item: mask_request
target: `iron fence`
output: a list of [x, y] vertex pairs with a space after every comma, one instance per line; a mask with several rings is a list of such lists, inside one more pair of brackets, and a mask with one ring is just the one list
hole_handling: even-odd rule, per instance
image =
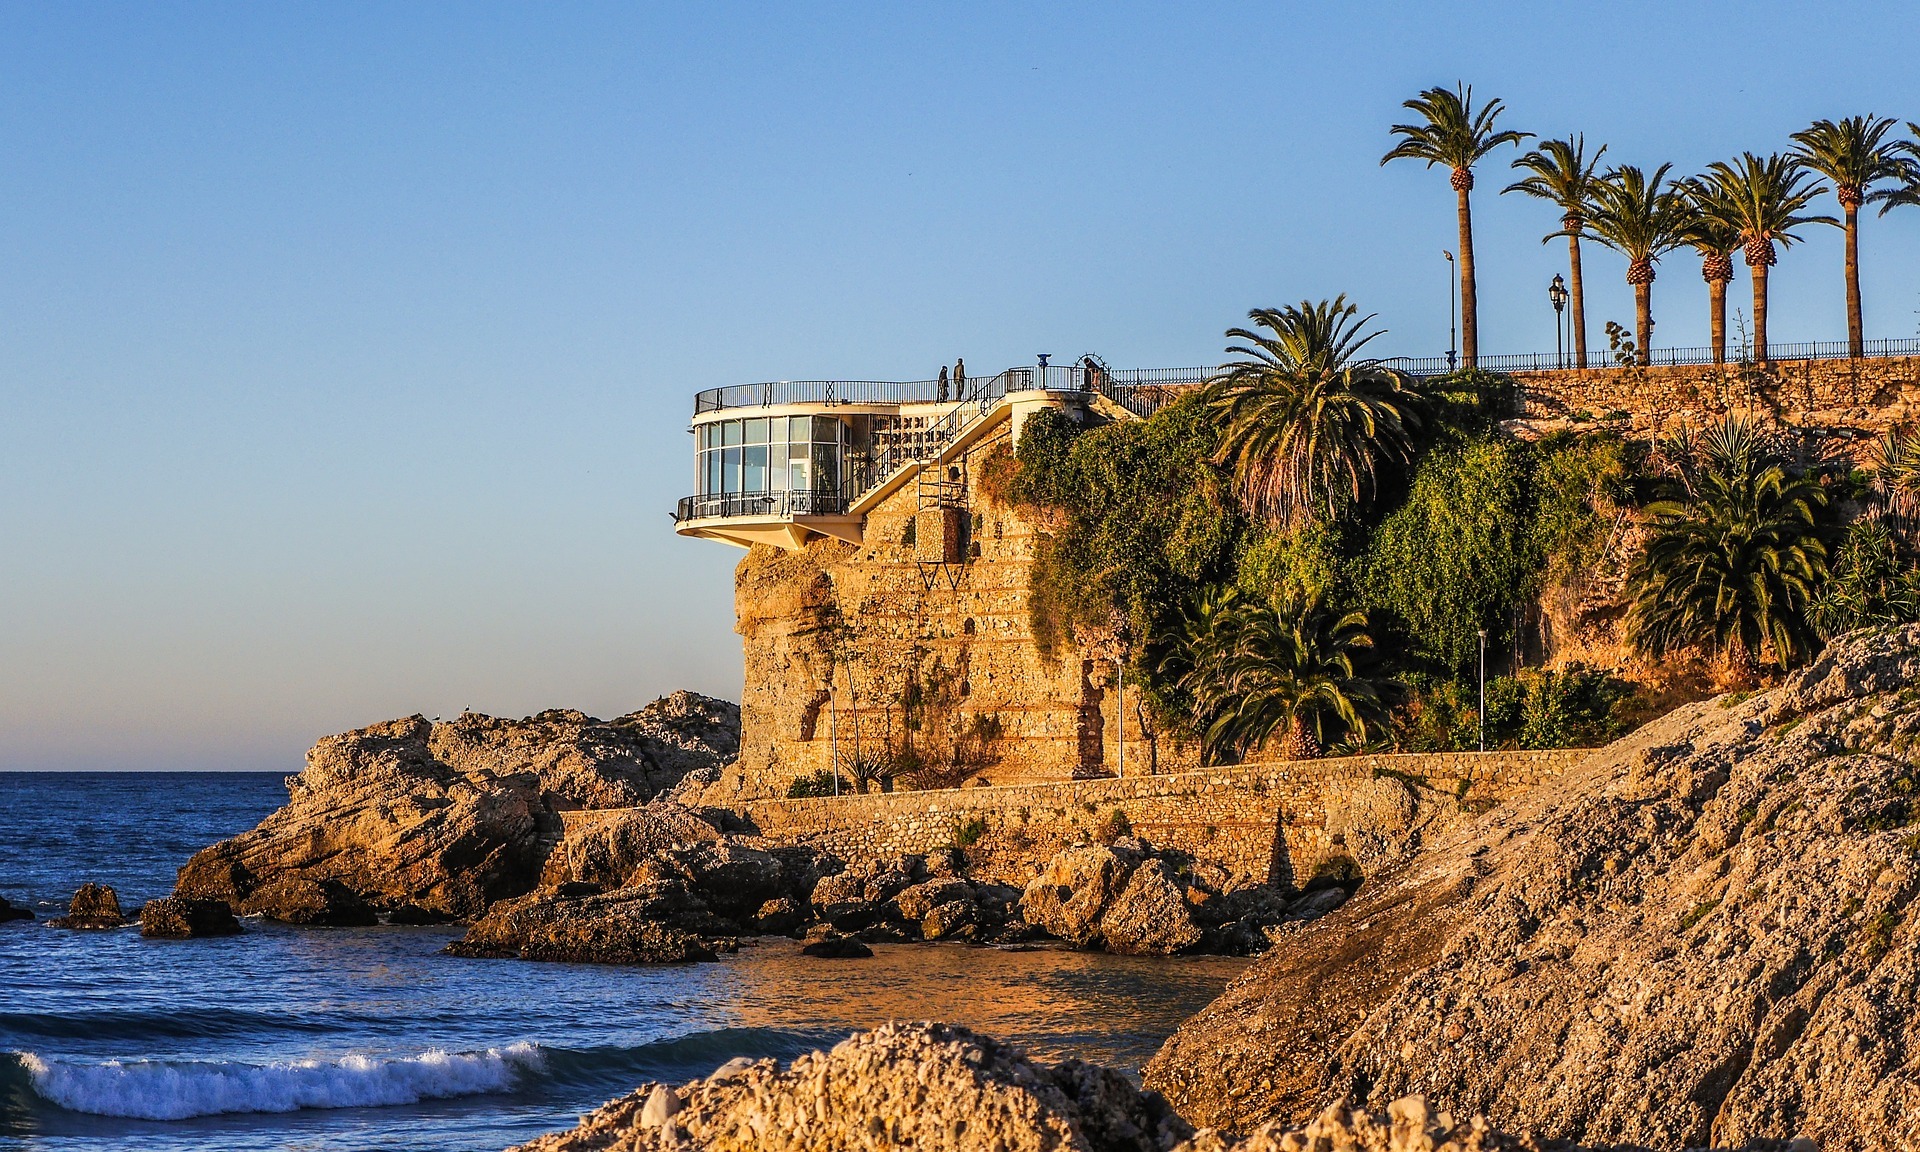
[[680, 498], [674, 518], [678, 522], [701, 519], [755, 516], [844, 515], [850, 501], [846, 492], [823, 491], [776, 491], [764, 493], [741, 493], [698, 495]]

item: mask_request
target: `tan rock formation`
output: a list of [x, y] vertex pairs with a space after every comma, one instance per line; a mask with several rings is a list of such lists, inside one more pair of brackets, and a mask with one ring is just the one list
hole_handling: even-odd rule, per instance
[[76, 929], [109, 929], [121, 927], [126, 921], [114, 888], [94, 883], [86, 883], [77, 890], [71, 902], [67, 915], [49, 921], [49, 926]]
[[670, 1149], [718, 1152], [831, 1152], [892, 1148], [934, 1152], [1162, 1152], [1191, 1131], [1156, 1097], [1141, 1093], [1120, 1073], [1072, 1061], [1055, 1065], [1037, 1064], [1015, 1049], [957, 1026], [892, 1024], [845, 1040], [830, 1051], [802, 1056], [783, 1070], [772, 1060], [732, 1062], [709, 1077], [678, 1087], [652, 1083], [593, 1112], [573, 1131], [550, 1135], [521, 1146], [521, 1152], [645, 1152]]
[[417, 716], [322, 739], [308, 754], [306, 771], [288, 780], [290, 801], [253, 830], [197, 853], [179, 873], [178, 894], [224, 900], [244, 912], [261, 912], [297, 922], [353, 922], [364, 919], [352, 907], [357, 902], [406, 920], [471, 919], [493, 902], [532, 890], [552, 845], [560, 838], [562, 810], [638, 805], [695, 769], [717, 767], [737, 749], [737, 711], [731, 704], [682, 692], [610, 722], [559, 709], [514, 722], [470, 713], [440, 724]]
[[1920, 738], [1920, 627], [1852, 634], [1771, 692], [1688, 706], [1595, 756], [1564, 776], [1427, 845], [1421, 855], [1372, 877], [1343, 909], [1288, 934], [1232, 988], [1180, 1030], [1146, 1068], [1146, 1080], [1194, 1121], [1235, 1127], [1306, 1120], [1321, 1101], [1346, 1095], [1378, 1106], [1409, 1093], [1543, 1137], [1658, 1147], [1729, 1146], [1807, 1136], [1829, 1151], [1920, 1146], [1920, 941], [1913, 924], [1913, 896], [1920, 891], [1920, 775], [1909, 758]]

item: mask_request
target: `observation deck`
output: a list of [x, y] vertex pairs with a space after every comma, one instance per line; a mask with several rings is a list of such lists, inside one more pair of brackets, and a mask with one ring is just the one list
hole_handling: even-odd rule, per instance
[[925, 466], [960, 451], [1004, 420], [1013, 420], [1015, 436], [1026, 411], [1082, 403], [1114, 406], [1114, 416], [1143, 418], [1213, 376], [1213, 368], [1133, 369], [1036, 364], [954, 382], [841, 380], [763, 382], [715, 388], [697, 393], [691, 431], [696, 439], [696, 493], [680, 500], [674, 514], [677, 533], [747, 547], [759, 542], [795, 551], [816, 535], [860, 543], [866, 512]]

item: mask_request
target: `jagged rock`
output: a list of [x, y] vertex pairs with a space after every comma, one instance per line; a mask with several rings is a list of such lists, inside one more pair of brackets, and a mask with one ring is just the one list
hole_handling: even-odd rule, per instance
[[923, 939], [933, 941], [952, 939], [969, 939], [977, 935], [980, 926], [981, 912], [979, 905], [969, 899], [958, 899], [937, 905], [929, 910], [919, 919], [918, 924]]
[[575, 881], [616, 887], [627, 882], [640, 863], [656, 853], [718, 838], [723, 834], [709, 819], [671, 802], [658, 799], [646, 806], [612, 813], [567, 833], [548, 859], [543, 882], [549, 885]]
[[806, 920], [806, 910], [799, 902], [789, 897], [779, 897], [765, 902], [755, 913], [751, 925], [754, 931], [764, 934], [785, 934], [797, 930]]
[[377, 911], [337, 880], [315, 880], [302, 874], [275, 878], [255, 889], [242, 904], [240, 910], [244, 914], [257, 914], [279, 922], [307, 926], [363, 926], [378, 923]]
[[804, 1055], [783, 1070], [774, 1061], [740, 1062], [678, 1088], [650, 1083], [584, 1117], [577, 1128], [523, 1144], [521, 1152], [663, 1152], [667, 1149], [754, 1150], [758, 1152], [827, 1152], [839, 1149], [909, 1148], [926, 1152], [1163, 1152], [1191, 1130], [1152, 1093], [1142, 1093], [1120, 1073], [1074, 1061], [1053, 1065], [1035, 1063], [1017, 1050], [964, 1029], [940, 1024], [890, 1025], [846, 1039], [828, 1052]]
[[922, 921], [935, 907], [955, 901], [963, 901], [970, 904], [974, 901], [974, 886], [966, 881], [952, 877], [940, 877], [914, 885], [902, 890], [893, 897], [894, 907], [901, 918], [914, 922]]
[[67, 915], [48, 921], [49, 926], [74, 929], [111, 929], [121, 927], [126, 921], [116, 893], [112, 887], [87, 882], [79, 888], [72, 899]]
[[1183, 890], [1164, 860], [1154, 858], [1143, 861], [1131, 872], [1126, 884], [1102, 912], [1098, 930], [1107, 951], [1127, 955], [1169, 955], [1193, 948], [1204, 936], [1194, 919]]
[[240, 934], [242, 930], [229, 905], [223, 900], [194, 898], [177, 895], [147, 902], [140, 911], [141, 936], [179, 939]]
[[1299, 927], [1170, 1040], [1144, 1073], [1190, 1120], [1233, 1127], [1306, 1120], [1323, 1101], [1347, 1095], [1373, 1106], [1416, 1092], [1457, 1114], [1480, 1112], [1511, 1131], [1666, 1148], [1737, 1145], [1807, 1136], [1829, 1152], [1920, 1146], [1920, 934], [1913, 923], [1920, 868], [1920, 775], [1910, 758], [1920, 737], [1920, 626], [1853, 633], [1769, 692], [1687, 706], [1603, 751], [1561, 777], [1433, 840], [1415, 858], [1372, 875], [1341, 909]]
[[[1457, 1124], [1451, 1114], [1432, 1114], [1423, 1097], [1415, 1096], [1392, 1101], [1387, 1107], [1387, 1120], [1383, 1124], [1366, 1112], [1333, 1105], [1298, 1130], [1284, 1124], [1266, 1125], [1240, 1138], [1206, 1129], [1175, 1148], [1172, 1152], [1304, 1152], [1336, 1149], [1340, 1152], [1538, 1152], [1541, 1143], [1531, 1136], [1517, 1137], [1495, 1130], [1482, 1115]], [[1556, 1152], [1610, 1152], [1556, 1143]], [[1815, 1152], [1811, 1145], [1780, 1150], [1784, 1152]], [[1617, 1149], [1612, 1152], [1641, 1152], [1645, 1150]]]
[[689, 888], [697, 892], [716, 913], [728, 917], [751, 918], [756, 910], [767, 901], [781, 897], [787, 893], [786, 873], [779, 859], [772, 854], [728, 840], [712, 840], [656, 854], [655, 859], [667, 867], [677, 871]]
[[704, 938], [672, 922], [704, 915], [705, 907], [683, 889], [672, 885], [652, 884], [581, 896], [540, 893], [496, 904], [445, 952], [454, 956], [613, 964], [656, 964], [714, 960], [717, 948], [732, 948], [731, 940]]
[[871, 958], [874, 954], [868, 945], [854, 938], [837, 935], [807, 943], [800, 949], [803, 955], [817, 958], [838, 959], [856, 959]]
[[1096, 845], [1070, 849], [1055, 856], [1025, 888], [1019, 908], [1027, 922], [1057, 937], [1086, 947], [1101, 942], [1100, 921], [1106, 908], [1121, 889], [1134, 862], [1116, 853], [1112, 848]]
[[5, 923], [13, 921], [30, 921], [34, 919], [34, 913], [28, 909], [12, 906], [4, 897], [0, 897], [0, 923]]
[[729, 703], [678, 692], [626, 717], [602, 722], [575, 711], [553, 710], [519, 721], [468, 713], [440, 724], [415, 716], [320, 740], [308, 754], [306, 770], [288, 781], [290, 801], [253, 830], [197, 853], [179, 872], [178, 892], [244, 906], [258, 888], [282, 877], [336, 882], [378, 910], [408, 909], [452, 919], [471, 919], [497, 900], [532, 890], [551, 846], [559, 837], [563, 809], [639, 806], [690, 770], [722, 762], [737, 749], [738, 709]]

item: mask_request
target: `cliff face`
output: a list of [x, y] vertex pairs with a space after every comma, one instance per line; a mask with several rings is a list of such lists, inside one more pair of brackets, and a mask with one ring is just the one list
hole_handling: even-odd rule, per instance
[[1597, 755], [1556, 783], [1498, 809], [1368, 882], [1341, 911], [1300, 928], [1170, 1040], [1145, 1074], [1192, 1121], [1243, 1127], [1273, 1119], [1303, 1121], [1324, 1101], [1345, 1095], [1374, 1105], [1419, 1092], [1441, 1107], [1555, 1138], [1679, 1147], [1809, 1135], [1825, 1150], [1908, 1147], [1920, 1142], [1920, 946], [1911, 919], [1920, 881], [1920, 775], [1909, 758], [1920, 735], [1920, 627], [1853, 634], [1769, 693], [1688, 706]]
[[288, 780], [289, 802], [253, 830], [198, 852], [180, 871], [177, 888], [182, 896], [225, 900], [237, 910], [296, 918], [288, 902], [299, 902], [301, 923], [381, 909], [407, 919], [471, 918], [493, 901], [530, 891], [560, 830], [559, 810], [641, 804], [694, 769], [714, 767], [732, 758], [737, 748], [738, 711], [728, 703], [680, 691], [628, 716], [605, 722], [576, 711], [550, 710], [521, 721], [469, 714], [438, 724], [417, 715], [323, 739], [308, 753], [306, 770]]
[[[955, 787], [977, 780], [1001, 784], [1113, 774], [1120, 710], [1111, 661], [1091, 659], [1065, 639], [1046, 653], [1035, 643], [1029, 609], [1037, 531], [1012, 508], [987, 498], [976, 481], [993, 454], [1011, 450], [1004, 425], [940, 468], [947, 498], [957, 500], [958, 563], [923, 563], [940, 551], [922, 546], [921, 520], [933, 541], [940, 515], [922, 516], [918, 486], [912, 480], [871, 509], [860, 547], [818, 538], [797, 554], [755, 546], [736, 571], [736, 619], [744, 650], [741, 753], [737, 765], [705, 798], [714, 805], [785, 796], [792, 781], [830, 767], [836, 743], [843, 774], [857, 761], [880, 760], [906, 787]], [[1125, 728], [1129, 768], [1198, 766], [1194, 752], [1142, 732], [1137, 695], [1129, 690]]]

